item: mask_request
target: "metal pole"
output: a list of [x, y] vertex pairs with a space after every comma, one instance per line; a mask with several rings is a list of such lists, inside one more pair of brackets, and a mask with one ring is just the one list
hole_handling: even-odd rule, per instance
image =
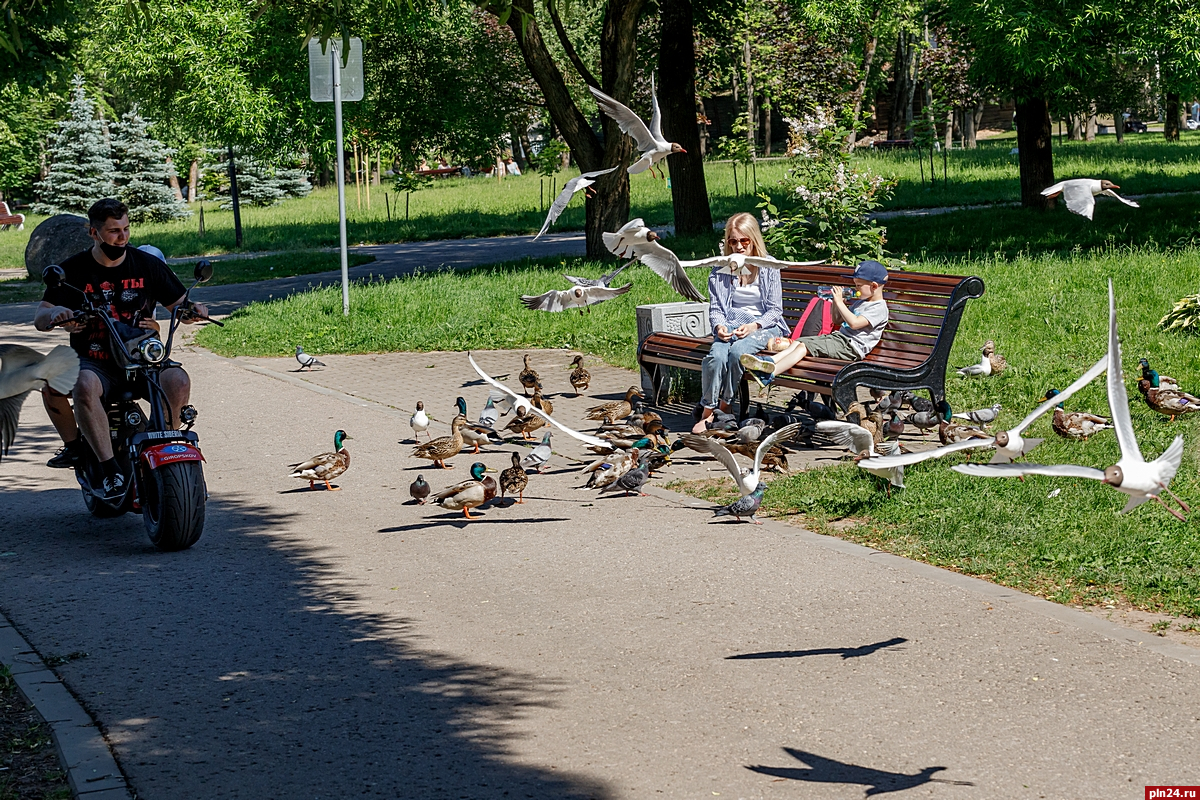
[[340, 81], [341, 56], [339, 43], [331, 40], [333, 97], [335, 114], [335, 128], [337, 159], [337, 185], [339, 216], [340, 255], [342, 283], [343, 315], [349, 316], [348, 263], [344, 163], [345, 158], [343, 144], [342, 103]]

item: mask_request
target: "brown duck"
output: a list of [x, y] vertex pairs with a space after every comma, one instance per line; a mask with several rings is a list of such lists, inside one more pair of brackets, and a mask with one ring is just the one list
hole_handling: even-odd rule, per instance
[[502, 471], [500, 475], [499, 485], [501, 499], [507, 494], [518, 493], [517, 504], [523, 504], [523, 492], [528, 484], [528, 475], [525, 469], [520, 465], [521, 457], [520, 453], [514, 452], [512, 456], [512, 466]]
[[571, 364], [572, 370], [569, 380], [576, 392], [576, 396], [580, 396], [582, 392], [588, 389], [590, 385], [590, 372], [583, 365], [583, 355], [576, 355]]
[[518, 378], [524, 388], [526, 397], [531, 389], [537, 389], [539, 382], [539, 377], [537, 372], [530, 367], [529, 359], [529, 355], [525, 353], [523, 361], [524, 367], [519, 373]]
[[625, 419], [632, 413], [632, 398], [637, 397], [642, 398], [642, 392], [635, 386], [631, 386], [628, 390], [624, 400], [607, 402], [587, 409], [585, 418], [589, 420], [605, 421], [612, 422]]
[[462, 450], [464, 446], [464, 441], [461, 431], [465, 421], [462, 417], [457, 417], [451, 422], [452, 430], [452, 435], [441, 437], [415, 447], [412, 456], [430, 460], [436, 465], [444, 469], [454, 469], [445, 463], [447, 459], [457, 456]]

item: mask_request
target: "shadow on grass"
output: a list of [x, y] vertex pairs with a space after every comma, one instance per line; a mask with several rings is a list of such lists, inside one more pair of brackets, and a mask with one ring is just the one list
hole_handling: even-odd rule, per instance
[[513, 763], [511, 744], [528, 709], [553, 707], [561, 687], [556, 680], [480, 664], [435, 651], [423, 643], [420, 622], [401, 613], [366, 610], [358, 602], [359, 584], [335, 563], [335, 554], [295, 533], [313, 522], [220, 490], [208, 500], [206, 532], [194, 549], [173, 555], [155, 552], [136, 516], [102, 521], [88, 517], [77, 490], [64, 488], [61, 476], [29, 470], [37, 477], [10, 477], [0, 484], [0, 550], [16, 554], [0, 561], [0, 604], [39, 651], [86, 651], [90, 657], [58, 667], [59, 673], [102, 725], [139, 797], [307, 797], [318, 788], [320, 796], [604, 798], [610, 792], [594, 780]]

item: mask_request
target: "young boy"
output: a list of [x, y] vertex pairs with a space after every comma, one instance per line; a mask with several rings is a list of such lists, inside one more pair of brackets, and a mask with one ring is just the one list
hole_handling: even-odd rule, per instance
[[794, 342], [782, 337], [770, 339], [767, 349], [777, 353], [773, 356], [763, 357], [752, 354], [741, 355], [740, 362], [744, 367], [773, 376], [789, 370], [808, 355], [852, 361], [860, 361], [878, 344], [889, 317], [887, 304], [883, 296], [883, 288], [887, 278], [887, 268], [877, 261], [870, 260], [859, 263], [852, 277], [861, 299], [847, 308], [841, 287], [833, 287], [833, 303], [843, 321], [839, 329], [824, 335], [797, 338]]

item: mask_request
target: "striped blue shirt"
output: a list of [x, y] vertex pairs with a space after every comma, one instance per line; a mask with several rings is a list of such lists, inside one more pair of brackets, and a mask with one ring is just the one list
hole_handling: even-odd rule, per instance
[[761, 329], [780, 328], [784, 326], [780, 272], [776, 269], [759, 268], [757, 280], [761, 286], [763, 312], [761, 316], [749, 318], [735, 309], [732, 302], [734, 290], [740, 284], [740, 279], [723, 271], [723, 267], [714, 267], [710, 274], [708, 285], [710, 297], [710, 323], [714, 334], [718, 326], [724, 326], [730, 330], [751, 322], [757, 323]]

